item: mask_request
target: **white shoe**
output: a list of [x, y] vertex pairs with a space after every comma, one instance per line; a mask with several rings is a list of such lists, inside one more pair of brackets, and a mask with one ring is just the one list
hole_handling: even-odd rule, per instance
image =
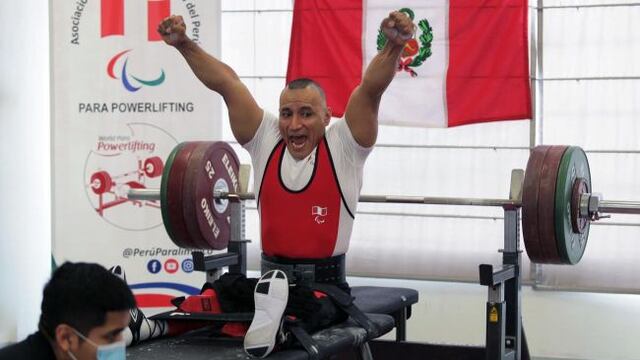
[[283, 316], [288, 300], [289, 285], [285, 273], [279, 270], [273, 270], [264, 274], [259, 280], [254, 291], [255, 311], [254, 317], [244, 339], [244, 349], [246, 353], [252, 357], [263, 358], [270, 354], [273, 350], [278, 336], [281, 330], [283, 321]]

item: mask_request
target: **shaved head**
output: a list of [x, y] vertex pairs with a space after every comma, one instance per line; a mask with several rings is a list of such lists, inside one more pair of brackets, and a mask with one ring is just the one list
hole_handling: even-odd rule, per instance
[[312, 79], [306, 78], [299, 78], [294, 80], [293, 80], [286, 85], [286, 89], [294, 90], [299, 89], [304, 89], [308, 87], [312, 87], [314, 89], [320, 94], [323, 104], [326, 108], [326, 96], [324, 91], [320, 85]]

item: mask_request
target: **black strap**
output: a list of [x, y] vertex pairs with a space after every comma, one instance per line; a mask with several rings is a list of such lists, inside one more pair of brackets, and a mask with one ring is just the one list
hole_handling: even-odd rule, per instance
[[209, 321], [218, 323], [237, 322], [241, 322], [250, 323], [253, 319], [255, 313], [217, 313], [217, 314], [201, 312], [185, 312], [177, 310], [179, 311], [171, 311], [157, 314], [149, 318], [152, 320], [186, 320]]
[[319, 346], [314, 339], [310, 336], [306, 330], [299, 325], [297, 321], [287, 321], [288, 329], [294, 336], [307, 352], [309, 356], [309, 359], [314, 360], [320, 359], [320, 355]]
[[350, 295], [340, 288], [331, 284], [326, 284], [316, 283], [311, 285], [313, 289], [324, 293], [331, 297], [341, 309], [351, 316], [354, 321], [364, 328], [370, 338], [377, 338], [381, 332], [377, 324], [370, 320], [368, 316], [359, 309], [354, 303], [355, 298]]

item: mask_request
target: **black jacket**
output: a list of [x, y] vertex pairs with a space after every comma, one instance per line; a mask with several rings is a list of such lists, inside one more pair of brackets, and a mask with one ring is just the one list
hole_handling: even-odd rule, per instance
[[27, 360], [56, 360], [53, 350], [50, 344], [41, 332], [38, 331], [20, 342], [0, 349], [0, 360], [19, 360], [23, 359]]

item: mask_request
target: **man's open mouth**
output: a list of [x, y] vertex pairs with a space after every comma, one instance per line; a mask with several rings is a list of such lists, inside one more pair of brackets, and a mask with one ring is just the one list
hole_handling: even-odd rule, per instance
[[299, 149], [303, 148], [307, 140], [307, 136], [303, 135], [299, 135], [295, 136], [289, 136], [289, 142], [292, 146], [295, 149]]

